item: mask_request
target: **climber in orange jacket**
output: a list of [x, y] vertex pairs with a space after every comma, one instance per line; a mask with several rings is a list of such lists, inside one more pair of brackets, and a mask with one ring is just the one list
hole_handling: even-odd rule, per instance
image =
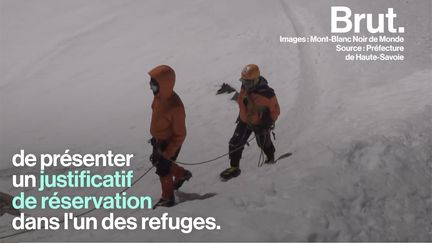
[[222, 179], [227, 180], [240, 175], [241, 171], [239, 165], [243, 149], [253, 131], [255, 134], [258, 146], [262, 149], [267, 158], [264, 163], [270, 164], [275, 163], [274, 152], [275, 154], [275, 148], [271, 140], [271, 131], [274, 127], [274, 124], [280, 113], [279, 105], [273, 89], [269, 87], [266, 79], [260, 75], [260, 71], [258, 66], [254, 64], [249, 64], [242, 69], [240, 81], [242, 82], [241, 90], [237, 100], [239, 107], [239, 116], [234, 134], [230, 140], [229, 145], [229, 154], [231, 167], [223, 171], [220, 175]]
[[150, 83], [150, 87], [154, 95], [152, 106], [152, 114], [150, 132], [152, 136], [151, 143], [153, 147], [153, 152], [149, 159], [156, 168], [156, 174], [159, 174], [162, 190], [162, 195], [160, 200], [155, 206], [161, 206], [170, 207], [175, 204], [174, 191], [180, 188], [184, 182], [189, 180], [192, 176], [191, 172], [187, 170], [175, 163], [183, 142], [186, 136], [185, 113], [184, 106], [179, 96], [173, 90], [175, 82], [175, 73], [173, 69], [166, 65], [161, 65], [154, 68], [148, 73], [151, 78]]

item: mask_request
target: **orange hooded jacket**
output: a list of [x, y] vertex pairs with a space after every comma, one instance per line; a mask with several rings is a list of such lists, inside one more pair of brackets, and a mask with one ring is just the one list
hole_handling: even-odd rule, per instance
[[165, 143], [166, 147], [162, 153], [162, 156], [167, 159], [171, 159], [180, 148], [186, 136], [185, 113], [184, 106], [180, 98], [173, 90], [175, 82], [175, 73], [173, 69], [166, 65], [160, 65], [151, 70], [148, 74], [159, 83], [159, 91], [154, 97], [152, 104], [152, 115], [150, 131], [151, 135], [159, 142]]

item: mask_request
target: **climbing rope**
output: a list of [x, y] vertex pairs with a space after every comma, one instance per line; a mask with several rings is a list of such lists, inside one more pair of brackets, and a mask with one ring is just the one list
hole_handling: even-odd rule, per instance
[[258, 162], [258, 167], [262, 167], [265, 161], [264, 151], [263, 148], [268, 141], [268, 137], [266, 135], [263, 142], [262, 140], [261, 142], [261, 139], [258, 139], [260, 147], [260, 154]]
[[261, 149], [259, 158], [258, 163], [258, 167], [262, 167], [264, 163], [265, 159], [264, 153], [263, 149]]
[[212, 162], [229, 155], [243, 148], [251, 142], [255, 137], [254, 135], [252, 138], [247, 141], [244, 145], [240, 146], [233, 150], [229, 152], [219, 156], [212, 159], [200, 162], [191, 163], [187, 163], [179, 161], [171, 161], [182, 165], [198, 165]]

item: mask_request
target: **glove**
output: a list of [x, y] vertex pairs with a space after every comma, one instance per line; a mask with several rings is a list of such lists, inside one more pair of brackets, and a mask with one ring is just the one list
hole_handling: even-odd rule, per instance
[[148, 143], [149, 143], [154, 147], [158, 146], [157, 145], [157, 141], [156, 138], [152, 137], [149, 141], [148, 139]]
[[158, 163], [159, 159], [159, 154], [156, 152], [154, 152], [150, 155], [149, 160], [152, 164], [152, 165], [156, 165]]
[[266, 127], [270, 130], [274, 130], [275, 128], [275, 123], [273, 122]]
[[149, 157], [149, 161], [154, 165], [156, 163], [157, 159], [154, 153], [152, 153]]
[[149, 157], [149, 161], [154, 165], [156, 165], [158, 162], [161, 156], [159, 152], [158, 144], [156, 138], [152, 137], [148, 142], [153, 146], [153, 150], [152, 153]]
[[261, 126], [259, 126], [263, 128], [264, 129], [269, 130], [273, 130], [275, 126], [275, 123], [271, 117], [269, 109], [266, 109], [262, 112], [261, 117]]
[[152, 138], [148, 140], [148, 144], [149, 143], [152, 145], [153, 149], [152, 153], [149, 157], [149, 161], [154, 165], [155, 164], [157, 160], [157, 156], [155, 155], [156, 149], [156, 140], [153, 136]]

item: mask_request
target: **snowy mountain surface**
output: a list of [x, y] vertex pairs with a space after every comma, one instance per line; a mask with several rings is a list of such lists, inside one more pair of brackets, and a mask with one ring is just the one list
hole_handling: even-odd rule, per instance
[[[4, 242], [31, 241], [335, 241], [432, 241], [432, 100], [431, 1], [289, 1], [229, 0], [213, 1], [191, 0], [186, 1], [126, 0], [61, 1], [49, 0], [0, 0], [0, 191], [15, 195], [21, 190], [12, 188], [11, 174], [38, 172], [32, 169], [13, 169], [10, 159], [21, 148], [33, 153], [63, 153], [66, 147], [77, 153], [100, 153], [111, 149], [119, 153], [134, 153], [135, 157], [132, 167], [138, 176], [151, 166], [147, 159], [152, 149], [148, 143], [152, 96], [147, 71], [159, 64], [168, 64], [176, 70], [177, 78], [175, 89], [186, 106], [188, 134], [178, 160], [185, 162], [198, 162], [216, 157], [227, 152], [229, 139], [234, 131], [238, 108], [229, 95], [214, 95], [223, 81], [238, 89], [240, 69], [248, 63], [256, 63], [275, 91], [281, 106], [281, 115], [277, 121], [275, 146], [278, 154], [293, 152], [292, 156], [272, 166], [257, 167], [260, 152], [254, 141], [245, 149], [241, 163], [242, 175], [225, 183], [219, 180], [218, 174], [230, 165], [227, 157], [205, 165], [186, 166], [193, 174], [193, 178], [184, 185], [178, 199], [185, 201], [170, 209], [115, 211], [118, 216], [160, 216], [164, 211], [173, 216], [215, 217], [222, 230], [215, 231], [195, 231], [187, 235], [179, 231], [85, 232], [33, 232], [8, 239]], [[405, 62], [348, 62], [328, 44], [291, 44], [279, 42], [279, 36], [330, 35], [330, 5], [345, 4], [358, 12], [384, 12], [392, 6], [399, 15], [398, 22], [407, 29]], [[153, 171], [127, 192], [139, 195], [151, 195], [156, 201], [160, 195], [159, 180]], [[11, 226], [12, 216], [2, 216], [0, 220], [0, 236], [13, 232]], [[56, 211], [49, 212], [29, 211], [32, 215], [59, 215]], [[97, 217], [105, 216], [106, 212], [98, 210], [90, 214]], [[197, 196], [208, 193], [213, 195], [201, 201]], [[99, 173], [109, 173], [113, 168], [102, 168]], [[63, 190], [64, 195], [76, 192]]]

